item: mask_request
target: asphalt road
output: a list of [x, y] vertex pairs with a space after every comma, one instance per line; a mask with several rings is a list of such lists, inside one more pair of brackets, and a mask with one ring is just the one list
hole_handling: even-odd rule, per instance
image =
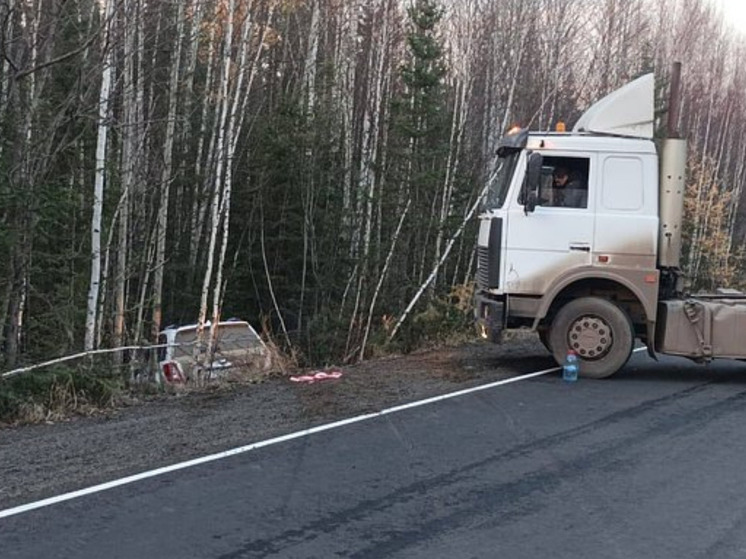
[[746, 545], [746, 365], [723, 362], [701, 368], [675, 359], [656, 364], [638, 353], [624, 372], [608, 381], [581, 380], [569, 386], [553, 374], [357, 423], [0, 520], [0, 558], [232, 558], [255, 557], [316, 558], [543, 558], [744, 557]]

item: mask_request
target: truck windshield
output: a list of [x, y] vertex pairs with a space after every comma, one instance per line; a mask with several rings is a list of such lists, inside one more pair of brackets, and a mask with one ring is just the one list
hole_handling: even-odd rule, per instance
[[513, 175], [520, 155], [520, 151], [514, 151], [499, 159], [498, 167], [489, 180], [489, 186], [484, 206], [484, 210], [489, 210], [502, 208], [505, 202]]

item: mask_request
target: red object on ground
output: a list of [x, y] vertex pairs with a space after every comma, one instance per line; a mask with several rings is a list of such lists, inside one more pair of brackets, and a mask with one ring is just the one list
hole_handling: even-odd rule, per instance
[[290, 377], [290, 381], [298, 383], [306, 383], [311, 384], [319, 381], [335, 379], [341, 378], [344, 374], [340, 371], [331, 371], [327, 372], [323, 371], [318, 371], [307, 375], [293, 376]]

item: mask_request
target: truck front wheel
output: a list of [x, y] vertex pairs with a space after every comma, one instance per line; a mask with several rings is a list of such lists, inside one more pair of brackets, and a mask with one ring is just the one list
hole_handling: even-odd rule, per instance
[[551, 344], [549, 339], [550, 335], [550, 330], [547, 328], [542, 328], [538, 330], [538, 336], [543, 346], [552, 354]]
[[552, 323], [549, 340], [554, 358], [559, 364], [564, 361], [569, 350], [574, 350], [580, 358], [580, 375], [589, 378], [604, 378], [612, 375], [624, 366], [630, 357], [634, 343], [634, 332], [632, 323], [627, 314], [620, 308], [610, 301], [596, 297], [583, 297], [570, 302], [560, 309]]

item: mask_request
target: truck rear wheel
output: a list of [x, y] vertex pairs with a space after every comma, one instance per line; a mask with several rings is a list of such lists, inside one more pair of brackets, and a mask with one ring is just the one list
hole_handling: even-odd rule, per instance
[[584, 297], [572, 301], [560, 309], [552, 323], [549, 340], [555, 360], [559, 363], [563, 362], [569, 350], [574, 350], [580, 358], [580, 375], [589, 378], [604, 378], [612, 375], [624, 366], [630, 357], [634, 343], [634, 331], [631, 321], [626, 313], [612, 302], [596, 297]]

